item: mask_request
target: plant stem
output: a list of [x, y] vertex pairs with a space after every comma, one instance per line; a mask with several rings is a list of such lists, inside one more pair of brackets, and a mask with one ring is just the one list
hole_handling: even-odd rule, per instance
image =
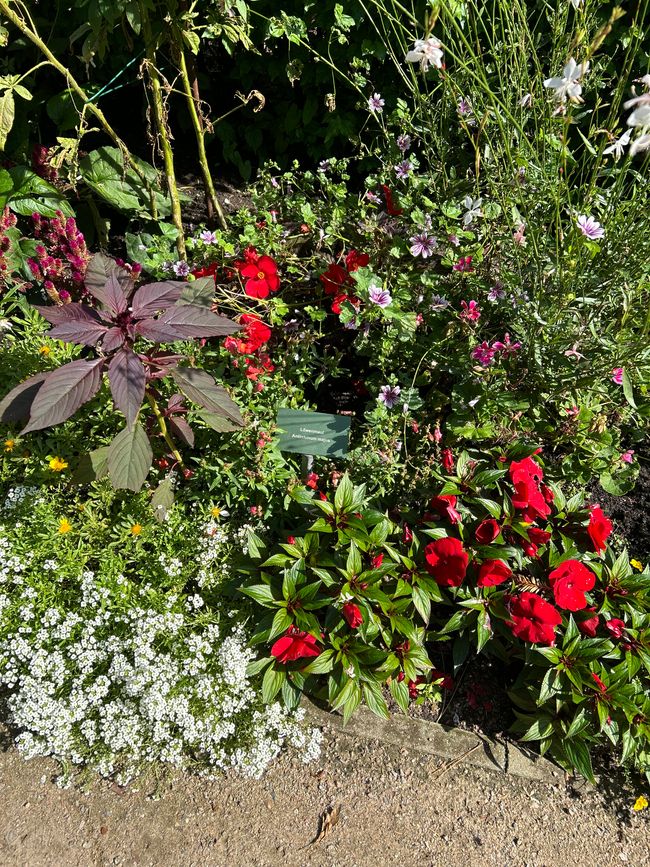
[[173, 222], [178, 232], [176, 243], [179, 259], [185, 259], [186, 251], [182, 215], [174, 166], [173, 152], [167, 120], [167, 114], [164, 103], [160, 78], [156, 64], [156, 45], [153, 39], [148, 13], [143, 4], [140, 4], [142, 31], [145, 43], [146, 53], [147, 71], [151, 85], [154, 117], [164, 163], [167, 186], [171, 202]]
[[190, 115], [194, 129], [208, 205], [216, 213], [218, 222], [222, 229], [227, 229], [227, 224], [224, 212], [216, 193], [207, 158], [205, 146], [205, 130], [200, 113], [200, 103], [198, 95], [198, 84], [195, 77], [191, 81], [183, 48], [179, 37], [177, 44], [181, 77]]
[[91, 102], [88, 95], [75, 79], [68, 68], [59, 61], [42, 40], [35, 29], [27, 24], [25, 20], [10, 7], [8, 0], [0, 0], [0, 12], [25, 36], [32, 42], [47, 59], [49, 63], [66, 79], [68, 86], [83, 102], [88, 111], [92, 113], [99, 122], [106, 133], [123, 154], [125, 160], [136, 174], [148, 192], [150, 201], [150, 208], [153, 219], [158, 219], [157, 207], [154, 190], [142, 170], [134, 160], [128, 148], [109, 123], [101, 110]]
[[183, 466], [183, 459], [173, 442], [170, 435], [163, 415], [153, 394], [147, 392], [146, 397], [153, 411], [159, 426], [162, 435], [172, 454], [180, 466]]

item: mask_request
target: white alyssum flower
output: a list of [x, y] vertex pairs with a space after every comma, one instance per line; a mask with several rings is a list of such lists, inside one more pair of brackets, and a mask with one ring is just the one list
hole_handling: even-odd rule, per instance
[[590, 65], [588, 61], [578, 64], [572, 56], [562, 71], [562, 76], [549, 78], [544, 81], [544, 87], [555, 90], [554, 95], [555, 100], [563, 104], [568, 100], [572, 102], [579, 103], [583, 101], [581, 97], [582, 91], [581, 81], [587, 73]]
[[426, 72], [430, 65], [439, 69], [443, 67], [443, 59], [444, 53], [442, 49], [442, 43], [434, 37], [428, 37], [427, 39], [421, 40], [415, 40], [413, 47], [405, 56], [406, 63], [418, 63], [422, 71]]

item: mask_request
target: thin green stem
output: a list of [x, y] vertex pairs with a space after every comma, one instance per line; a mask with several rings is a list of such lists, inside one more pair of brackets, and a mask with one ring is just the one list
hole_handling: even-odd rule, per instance
[[153, 394], [147, 392], [146, 397], [157, 421], [161, 434], [175, 459], [181, 467], [183, 465], [183, 460], [170, 435], [163, 415]]

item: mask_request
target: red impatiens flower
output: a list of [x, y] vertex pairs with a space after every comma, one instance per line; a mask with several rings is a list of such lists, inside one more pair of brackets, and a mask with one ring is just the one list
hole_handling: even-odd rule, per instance
[[285, 634], [274, 643], [271, 649], [271, 655], [275, 657], [279, 663], [284, 664], [303, 658], [314, 657], [319, 656], [320, 651], [316, 646], [317, 638], [311, 634], [300, 630], [292, 625]]
[[605, 549], [606, 545], [606, 541], [612, 530], [612, 523], [599, 506], [595, 505], [590, 512], [590, 519], [587, 531], [592, 541], [594, 548], [597, 553], [602, 553]]
[[515, 485], [521, 478], [530, 478], [540, 482], [544, 475], [542, 467], [530, 457], [517, 462], [513, 461], [510, 466], [509, 472], [512, 481]]
[[356, 629], [363, 623], [363, 617], [360, 608], [355, 604], [351, 602], [346, 602], [342, 607], [342, 614], [348, 625], [352, 629]]
[[538, 556], [538, 547], [547, 543], [550, 539], [552, 534], [537, 527], [530, 527], [527, 531], [528, 539], [517, 539], [527, 555], [534, 558]]
[[352, 273], [362, 267], [366, 267], [369, 263], [369, 255], [365, 253], [359, 253], [358, 251], [351, 249], [346, 256], [346, 267], [348, 272]]
[[245, 287], [245, 294], [252, 298], [264, 299], [268, 297], [270, 293], [278, 290], [280, 285], [276, 262], [270, 257], [266, 255], [260, 256], [256, 258], [248, 261], [244, 264], [236, 263], [242, 277], [246, 278]]
[[533, 459], [529, 457], [520, 461], [511, 463], [509, 470], [510, 478], [515, 490], [512, 500], [514, 507], [523, 511], [522, 519], [527, 522], [532, 522], [538, 518], [546, 518], [550, 513], [550, 508], [538, 484], [543, 477], [543, 470]]
[[219, 269], [219, 265], [217, 262], [213, 262], [201, 268], [195, 269], [190, 272], [196, 279], [208, 276], [212, 276], [216, 278]]
[[424, 550], [427, 571], [431, 574], [436, 582], [441, 586], [450, 586], [457, 587], [461, 585], [465, 576], [469, 559], [468, 554], [464, 549], [460, 540], [452, 537], [444, 537], [428, 544]]
[[[581, 621], [577, 621], [577, 626], [581, 633], [590, 638], [596, 638], [597, 629], [599, 624], [599, 617], [596, 613], [591, 616]], [[587, 612], [592, 613], [596, 611], [596, 607], [592, 606], [585, 609], [585, 613]]]
[[336, 263], [330, 263], [327, 269], [319, 278], [327, 295], [340, 295], [344, 291], [345, 287], [352, 285], [353, 283], [346, 268]]
[[494, 541], [502, 530], [495, 519], [491, 518], [483, 521], [478, 525], [475, 531], [476, 540], [483, 545], [487, 545]]
[[477, 586], [481, 587], [496, 586], [511, 578], [513, 574], [507, 564], [500, 560], [486, 560], [480, 566]]
[[381, 188], [385, 199], [387, 213], [391, 216], [399, 216], [403, 213], [403, 209], [396, 206], [391, 189], [386, 185], [381, 184]]
[[616, 618], [612, 618], [605, 621], [605, 628], [607, 629], [611, 636], [617, 639], [623, 637], [626, 626], [625, 622], [623, 620]]
[[264, 344], [270, 339], [272, 331], [270, 327], [263, 323], [259, 317], [254, 314], [243, 314], [240, 318], [240, 323], [244, 325], [244, 338], [233, 335], [227, 337], [224, 341], [224, 347], [230, 352], [234, 354], [253, 354]]
[[452, 450], [449, 448], [442, 449], [441, 460], [444, 470], [448, 473], [452, 473], [454, 470], [454, 459]]
[[382, 552], [372, 557], [370, 562], [372, 569], [377, 569], [382, 565], [384, 557], [384, 553]]
[[453, 495], [441, 495], [432, 498], [429, 505], [438, 515], [447, 517], [452, 524], [457, 524], [461, 519], [461, 515], [456, 509], [457, 498]]
[[550, 573], [549, 578], [556, 604], [560, 607], [574, 612], [584, 609], [588, 603], [584, 592], [593, 589], [596, 577], [593, 572], [577, 560], [566, 560]]
[[522, 640], [545, 645], [553, 645], [555, 641], [555, 627], [561, 624], [562, 619], [560, 613], [549, 603], [536, 594], [529, 592], [522, 592], [521, 594], [511, 597], [509, 605], [511, 619], [508, 623], [514, 635]]
[[408, 524], [404, 524], [402, 534], [402, 540], [405, 545], [410, 545], [413, 540], [413, 534]]

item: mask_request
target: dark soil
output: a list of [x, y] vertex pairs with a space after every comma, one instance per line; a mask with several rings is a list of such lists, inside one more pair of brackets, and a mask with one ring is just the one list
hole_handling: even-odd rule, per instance
[[619, 497], [612, 496], [606, 493], [596, 484], [592, 490], [593, 497], [599, 504], [605, 513], [612, 519], [615, 532], [623, 537], [627, 542], [630, 556], [645, 561], [650, 558], [650, 464], [644, 461], [645, 456], [641, 455], [640, 472], [636, 486], [629, 494]]

